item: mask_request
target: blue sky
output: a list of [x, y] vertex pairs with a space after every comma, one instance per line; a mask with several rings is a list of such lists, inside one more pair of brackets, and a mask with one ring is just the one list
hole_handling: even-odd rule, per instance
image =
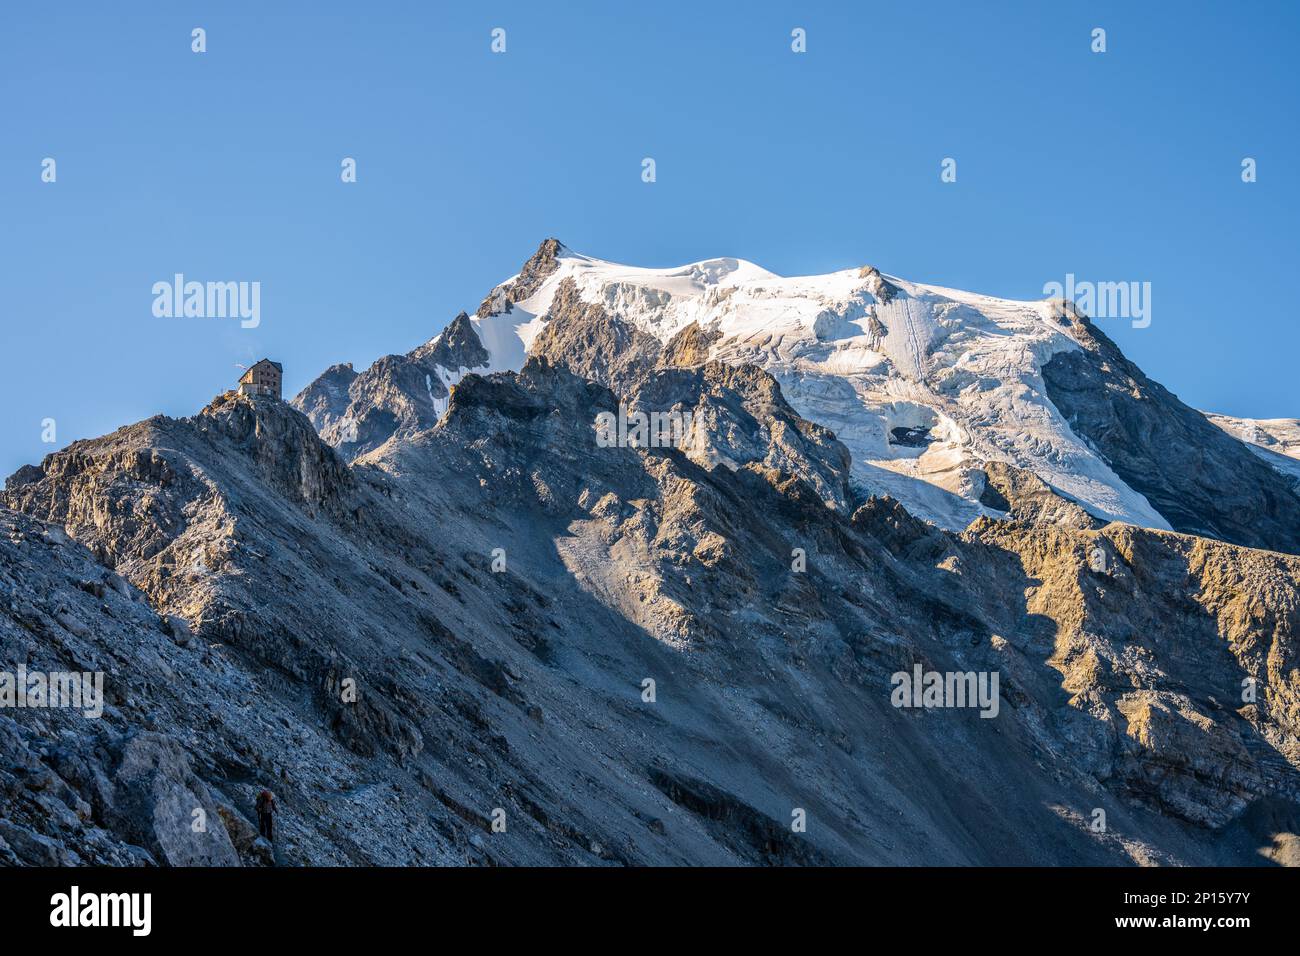
[[[784, 274], [825, 272], [868, 262], [906, 278], [1015, 298], [1038, 298], [1049, 280], [1151, 281], [1153, 324], [1140, 330], [1119, 319], [1102, 327], [1149, 373], [1194, 406], [1254, 417], [1300, 417], [1294, 284], [1300, 187], [1289, 165], [1300, 152], [1300, 86], [1293, 45], [1300, 32], [1300, 3], [1073, 3], [1067, 2], [691, 3], [167, 2], [8, 4], [0, 15], [0, 295], [5, 374], [0, 383], [0, 473], [64, 445], [158, 413], [190, 415], [235, 380], [238, 364], [269, 354], [284, 363], [289, 393], [338, 360], [363, 365], [426, 340], [513, 271], [547, 235], [601, 258], [659, 267], [730, 254]], [[261, 282], [261, 326], [243, 330], [235, 320], [154, 317], [151, 286], [180, 272], [193, 279]], [[357, 159], [358, 183], [340, 182], [341, 158]], [[1241, 182], [1242, 157], [1258, 160], [1258, 183]], [[1107, 29], [1107, 53], [1090, 52], [1092, 28]], [[944, 157], [957, 159], [958, 182], [939, 181]], [[807, 53], [790, 52], [793, 28], [807, 30]], [[192, 28], [207, 30], [207, 53], [191, 52]], [[641, 159], [656, 159], [657, 183], [641, 182]], [[492, 28], [506, 29], [506, 53], [490, 52]], [[43, 158], [57, 160], [57, 182], [40, 182]], [[56, 419], [57, 444], [42, 443], [44, 418]]]

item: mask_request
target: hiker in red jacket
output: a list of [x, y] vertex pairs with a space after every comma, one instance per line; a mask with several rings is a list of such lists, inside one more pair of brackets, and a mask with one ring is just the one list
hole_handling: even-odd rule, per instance
[[263, 789], [257, 798], [256, 805], [260, 835], [269, 841], [273, 841], [273, 816], [277, 808], [275, 798], [271, 791]]

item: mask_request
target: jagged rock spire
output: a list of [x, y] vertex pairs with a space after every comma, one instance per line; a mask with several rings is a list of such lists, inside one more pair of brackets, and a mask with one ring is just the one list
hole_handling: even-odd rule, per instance
[[476, 313], [479, 319], [509, 311], [511, 305], [532, 295], [545, 279], [558, 269], [558, 260], [566, 247], [556, 238], [552, 237], [544, 240], [533, 255], [525, 262], [517, 276], [513, 280], [493, 289], [480, 305]]

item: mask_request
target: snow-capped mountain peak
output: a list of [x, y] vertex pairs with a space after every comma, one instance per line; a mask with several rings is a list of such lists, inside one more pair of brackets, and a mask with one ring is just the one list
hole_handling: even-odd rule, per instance
[[663, 269], [629, 266], [585, 255], [548, 238], [517, 272], [492, 289], [471, 317], [462, 313], [440, 336], [407, 354], [386, 356], [361, 375], [339, 365], [293, 400], [329, 442], [352, 458], [373, 450], [394, 437], [432, 427], [447, 410], [451, 390], [465, 375], [520, 371], [531, 355], [562, 365], [621, 394], [637, 387], [647, 370], [666, 365], [754, 365], [773, 376], [795, 414], [831, 430], [849, 452], [854, 497], [887, 494], [913, 514], [954, 531], [979, 518], [1025, 514], [1006, 498], [1007, 481], [1034, 492], [1037, 513], [1076, 523], [1118, 521], [1164, 530], [1172, 529], [1275, 550], [1300, 552], [1300, 508], [1295, 460], [1246, 443], [1221, 420], [1222, 429], [1143, 374], [1071, 301], [1015, 301], [908, 280], [865, 265], [820, 275], [784, 277], [743, 259], [720, 257]]
[[777, 377], [789, 402], [805, 417], [832, 428], [853, 454], [853, 476], [864, 491], [891, 494], [919, 515], [954, 529], [991, 510], [981, 503], [984, 461], [1003, 461], [1038, 473], [1049, 485], [1098, 516], [1162, 528], [1169, 526], [1142, 496], [1126, 485], [1046, 400], [1039, 368], [1057, 352], [1081, 347], [1049, 302], [1017, 302], [908, 281], [867, 266], [811, 276], [783, 277], [743, 259], [717, 258], [664, 269], [628, 266], [583, 255], [553, 241], [488, 295], [472, 323], [492, 358], [488, 370], [518, 370], [546, 323], [558, 288], [571, 281], [580, 297], [664, 343], [693, 323], [712, 335], [709, 359], [756, 364]]

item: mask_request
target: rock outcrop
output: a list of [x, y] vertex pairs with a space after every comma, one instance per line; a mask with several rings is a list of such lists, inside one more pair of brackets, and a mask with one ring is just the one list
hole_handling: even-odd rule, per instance
[[546, 317], [547, 324], [533, 342], [531, 354], [566, 367], [575, 374], [604, 384], [621, 393], [656, 364], [662, 348], [657, 340], [636, 328], [613, 317], [599, 303], [586, 303], [579, 296], [573, 280], [567, 279], [560, 284]]
[[480, 319], [509, 311], [513, 303], [521, 301], [533, 295], [544, 280], [555, 272], [558, 267], [558, 258], [565, 249], [558, 239], [548, 237], [527, 261], [516, 276], [491, 291], [475, 312]]
[[1032, 472], [999, 462], [987, 462], [983, 468], [986, 484], [979, 501], [995, 511], [1004, 513], [1008, 519], [1033, 525], [1054, 525], [1079, 529], [1097, 529], [1106, 523], [1089, 513], [1079, 505], [1058, 494]]
[[446, 409], [449, 391], [469, 369], [486, 367], [488, 356], [471, 326], [469, 318], [463, 311], [437, 337], [406, 354], [382, 356], [361, 374], [354, 373], [350, 364], [332, 366], [291, 401], [292, 406], [305, 414], [324, 440], [349, 460], [371, 451], [393, 438], [432, 426]]

